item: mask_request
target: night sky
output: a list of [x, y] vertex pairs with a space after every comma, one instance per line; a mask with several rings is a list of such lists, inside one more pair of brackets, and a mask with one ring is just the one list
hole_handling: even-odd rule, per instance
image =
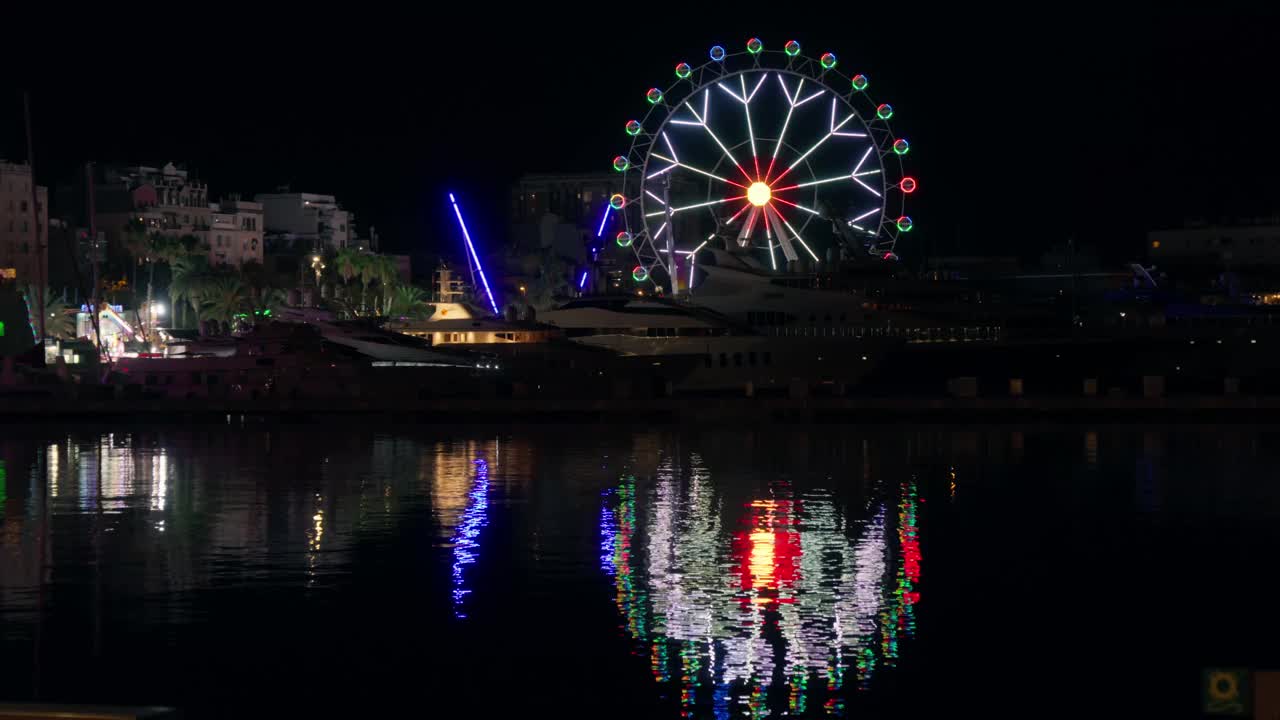
[[[92, 56], [63, 52], [42, 66], [33, 95], [38, 173], [43, 184], [63, 182], [83, 161], [184, 162], [209, 184], [212, 198], [235, 192], [248, 196], [288, 183], [294, 190], [336, 194], [357, 216], [361, 230], [376, 224], [387, 250], [421, 254], [456, 249], [444, 192], [454, 190], [467, 205], [481, 242], [503, 232], [511, 182], [524, 172], [608, 169], [611, 156], [626, 149], [625, 120], [644, 111], [647, 87], [668, 84], [677, 61], [700, 62], [713, 43], [737, 49], [753, 34], [774, 48], [795, 37], [815, 56], [828, 48], [840, 56], [841, 70], [870, 74], [876, 99], [894, 103], [896, 133], [912, 138], [911, 172], [921, 181], [911, 211], [919, 227], [898, 250], [906, 259], [932, 252], [1034, 257], [1071, 234], [1110, 260], [1125, 261], [1141, 254], [1146, 230], [1197, 218], [1280, 215], [1280, 119], [1271, 46], [1280, 23], [1272, 16], [1129, 16], [1066, 14], [1056, 17], [906, 11], [873, 16], [665, 13], [626, 23], [625, 6], [596, 6], [505, 16], [503, 29], [475, 22], [373, 20], [263, 21], [248, 40], [231, 33], [212, 45], [176, 38], [171, 52], [160, 39], [95, 45]], [[20, 91], [10, 84], [0, 100], [0, 157], [25, 158]]]

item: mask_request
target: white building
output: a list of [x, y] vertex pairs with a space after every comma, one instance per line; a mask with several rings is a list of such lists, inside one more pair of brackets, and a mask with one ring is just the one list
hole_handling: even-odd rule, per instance
[[115, 232], [134, 220], [144, 223], [148, 230], [174, 236], [196, 235], [209, 228], [210, 223], [207, 185], [191, 177], [187, 171], [169, 163], [160, 168], [147, 166], [109, 167], [104, 170], [106, 188], [120, 188], [124, 193], [100, 192], [101, 198], [97, 211], [97, 225], [109, 232]]
[[37, 244], [37, 228], [41, 230], [42, 243], [47, 247], [47, 188], [37, 186], [38, 199], [36, 207], [32, 207], [32, 173], [29, 165], [0, 161], [0, 279], [15, 280], [22, 284], [39, 283], [41, 263], [47, 265], [47, 253], [40, 254]]
[[250, 261], [263, 263], [263, 207], [261, 203], [240, 200], [233, 197], [218, 204], [210, 204], [210, 228], [199, 235], [209, 244], [210, 263], [242, 265]]
[[269, 193], [256, 195], [255, 200], [262, 205], [266, 232], [294, 241], [309, 241], [314, 248], [324, 247], [335, 249], [341, 249], [353, 244], [355, 239], [354, 224], [354, 214], [342, 209], [334, 196], [308, 193]]

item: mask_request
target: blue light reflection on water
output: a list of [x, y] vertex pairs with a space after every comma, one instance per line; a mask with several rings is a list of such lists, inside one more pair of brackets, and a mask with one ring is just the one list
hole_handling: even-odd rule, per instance
[[480, 533], [488, 521], [488, 503], [489, 473], [488, 462], [483, 458], [477, 458], [474, 462], [475, 479], [471, 490], [468, 495], [467, 507], [451, 541], [454, 558], [451, 571], [453, 587], [452, 594], [455, 618], [463, 619], [467, 617], [464, 605], [464, 598], [472, 591], [467, 587], [464, 575], [464, 568], [475, 563], [479, 555], [480, 547]]

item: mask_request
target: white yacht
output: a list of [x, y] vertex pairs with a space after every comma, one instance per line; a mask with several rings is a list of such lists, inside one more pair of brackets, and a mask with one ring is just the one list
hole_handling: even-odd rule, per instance
[[326, 341], [349, 348], [372, 360], [375, 366], [409, 366], [476, 367], [476, 361], [473, 357], [460, 353], [443, 352], [433, 348], [428, 342], [402, 333], [387, 331], [370, 322], [361, 320], [343, 321], [334, 319], [332, 314], [326, 311], [306, 308], [286, 308], [279, 313], [279, 320], [283, 322], [306, 324], [315, 327]]
[[732, 266], [712, 269], [691, 298], [675, 301], [659, 297], [632, 295], [582, 297], [540, 314], [539, 321], [560, 328], [568, 339], [584, 345], [612, 350], [622, 356], [649, 357], [653, 366], [676, 358], [693, 369], [677, 384], [680, 391], [786, 389], [793, 381], [840, 386], [858, 381], [903, 340], [853, 323], [863, 319], [862, 303], [852, 296], [844, 303], [834, 302], [831, 293], [773, 285], [765, 275]]

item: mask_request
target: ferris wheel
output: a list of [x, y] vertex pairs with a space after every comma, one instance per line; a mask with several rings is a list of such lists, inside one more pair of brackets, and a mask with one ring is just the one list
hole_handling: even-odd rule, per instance
[[624, 125], [632, 144], [626, 154], [614, 157], [613, 168], [624, 175], [623, 192], [610, 197], [610, 206], [624, 215], [626, 229], [615, 235], [617, 246], [634, 250], [633, 279], [679, 292], [694, 286], [698, 252], [710, 244], [739, 253], [765, 270], [781, 272], [823, 263], [839, 255], [894, 260], [897, 239], [914, 226], [906, 211], [906, 197], [917, 189], [917, 181], [904, 173], [902, 160], [912, 148], [906, 138], [894, 136], [889, 122], [895, 113], [891, 105], [871, 100], [867, 74], [843, 75], [836, 55], [828, 51], [816, 59], [804, 54], [798, 41], [788, 41], [781, 50], [766, 50], [760, 38], [750, 38], [742, 51], [731, 53], [718, 45], [710, 48], [709, 60], [696, 67], [684, 61], [675, 66], [675, 82], [665, 89], [654, 87], [647, 91], [648, 113]]

